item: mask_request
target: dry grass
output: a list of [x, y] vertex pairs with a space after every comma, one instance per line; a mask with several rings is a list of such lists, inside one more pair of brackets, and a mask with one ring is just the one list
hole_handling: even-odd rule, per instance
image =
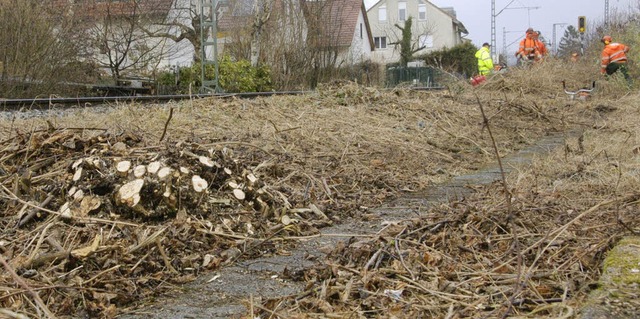
[[[110, 317], [135, 300], [172, 288], [163, 283], [192, 280], [194, 271], [210, 270], [237, 259], [229, 256], [231, 249], [244, 243], [269, 238], [275, 233], [294, 235], [315, 233], [321, 225], [308, 220], [297, 227], [281, 227], [283, 211], [315, 204], [333, 220], [358, 213], [359, 206], [377, 206], [408, 191], [417, 192], [495, 161], [493, 146], [480, 111], [481, 104], [501, 156], [522, 149], [549, 133], [577, 132], [566, 147], [508, 176], [508, 191], [513, 199], [506, 205], [503, 186], [490, 185], [463, 202], [434, 207], [428, 218], [405, 222], [400, 230], [369, 242], [370, 250], [353, 254], [354, 245], [334, 253], [333, 266], [346, 272], [321, 271], [304, 301], [287, 300], [281, 317], [311, 317], [331, 309], [337, 315], [353, 314], [357, 317], [380, 317], [382, 312], [399, 317], [449, 317], [557, 315], [574, 308], [586, 291], [586, 283], [596, 278], [602, 254], [620, 236], [637, 226], [632, 218], [638, 187], [638, 108], [637, 95], [615, 81], [599, 81], [591, 101], [568, 101], [559, 81], [566, 80], [569, 87], [590, 84], [592, 68], [580, 64], [570, 69], [556, 60], [545, 65], [529, 70], [513, 69], [478, 88], [460, 82], [455, 92], [382, 91], [346, 83], [324, 86], [313, 94], [250, 99], [207, 99], [162, 105], [115, 105], [100, 114], [83, 108], [62, 116], [0, 122], [0, 159], [2, 194], [0, 249], [9, 269], [16, 269], [26, 284], [20, 287], [8, 272], [0, 275], [0, 307], [37, 317], [44, 307], [59, 315], [76, 314], [85, 309], [92, 316]], [[142, 165], [158, 159], [175, 168], [183, 167], [211, 176], [208, 200], [190, 193], [178, 181], [173, 188], [183, 189], [180, 207], [163, 207], [162, 212], [149, 218], [117, 205], [112, 195], [123, 182], [114, 171], [114, 163], [126, 159]], [[56, 215], [73, 183], [71, 163], [91, 155], [101, 158], [107, 166], [84, 185], [112, 184], [112, 191], [101, 195], [102, 207], [80, 218], [65, 220]], [[266, 211], [254, 203], [235, 199], [227, 186], [231, 178], [240, 181], [250, 172], [258, 177], [263, 192], [255, 196], [268, 203]], [[88, 246], [101, 233], [99, 245], [87, 257], [56, 257], [34, 267], [34, 258], [57, 252], [56, 241], [64, 252]], [[209, 171], [184, 154], [209, 155], [234, 172], [228, 177]], [[42, 206], [34, 219], [17, 228], [28, 207]], [[399, 303], [384, 296], [384, 289], [403, 290]], [[383, 252], [375, 269], [367, 265], [377, 249]], [[46, 305], [35, 305], [29, 292], [37, 291]], [[211, 199], [228, 199], [231, 204], [222, 208], [211, 203]], [[205, 266], [206, 254], [217, 257]], [[345, 293], [346, 283], [359, 287]], [[118, 142], [128, 145], [124, 151], [115, 147]], [[40, 206], [47, 194], [54, 198]], [[138, 249], [141, 243], [154, 249]], [[173, 114], [164, 133], [171, 109]]]

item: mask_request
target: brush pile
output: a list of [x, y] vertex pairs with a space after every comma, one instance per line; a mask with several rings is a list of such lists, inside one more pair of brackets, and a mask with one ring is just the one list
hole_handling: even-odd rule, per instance
[[[257, 254], [277, 253], [295, 242], [291, 237], [316, 234], [320, 228], [360, 214], [362, 210], [422, 190], [495, 161], [494, 146], [503, 156], [528, 146], [545, 134], [580, 130], [582, 139], [563, 154], [509, 179], [507, 192], [497, 184], [480, 190], [470, 200], [434, 207], [428, 219], [408, 220], [387, 229], [376, 238], [349, 241], [331, 253], [328, 267], [308, 269], [305, 273], [310, 289], [292, 299], [263, 301], [255, 310], [281, 317], [465, 317], [509, 311], [533, 314], [569, 311], [571, 305], [538, 307], [575, 296], [596, 274], [603, 251], [631, 224], [627, 214], [635, 204], [634, 183], [627, 150], [614, 149], [619, 143], [598, 144], [601, 131], [607, 130], [608, 136], [634, 135], [637, 128], [615, 122], [631, 115], [614, 116], [632, 109], [600, 97], [586, 102], [569, 101], [561, 92], [561, 74], [545, 75], [542, 69], [535, 75], [545, 79], [532, 88], [523, 83], [525, 69], [497, 76], [475, 89], [465, 82], [444, 92], [383, 91], [347, 83], [329, 84], [312, 94], [251, 99], [204, 99], [158, 106], [131, 104], [115, 105], [98, 113], [89, 108], [70, 109], [57, 116], [0, 120], [0, 254], [3, 270], [0, 279], [0, 305], [4, 315], [114, 317], [124, 309], [193, 279], [199, 274]], [[626, 92], [609, 82], [601, 90], [620, 96]], [[261, 251], [245, 249], [259, 242]]]

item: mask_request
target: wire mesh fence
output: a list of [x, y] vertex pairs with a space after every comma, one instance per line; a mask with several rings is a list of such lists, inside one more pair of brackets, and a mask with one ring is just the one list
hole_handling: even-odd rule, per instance
[[386, 87], [394, 87], [400, 85], [406, 85], [422, 87], [437, 88], [441, 87], [442, 72], [437, 69], [430, 67], [403, 67], [393, 66], [386, 69]]

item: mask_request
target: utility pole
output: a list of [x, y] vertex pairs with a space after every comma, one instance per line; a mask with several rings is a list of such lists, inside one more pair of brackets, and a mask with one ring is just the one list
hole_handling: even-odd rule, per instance
[[493, 61], [497, 61], [497, 63], [499, 63], [498, 58], [498, 56], [495, 51], [496, 45], [496, 35], [495, 26], [496, 28], [495, 20], [497, 16], [495, 13], [495, 0], [492, 0], [491, 5], [491, 48], [493, 48], [492, 52], [493, 56]]
[[503, 37], [502, 41], [503, 41], [502, 53], [506, 58], [507, 54], [507, 49], [509, 45], [507, 45], [507, 41], [506, 36], [508, 33], [523, 33], [520, 31], [506, 31], [506, 29], [507, 28], [503, 27]]
[[[220, 93], [219, 78], [219, 72], [217, 38], [218, 6], [221, 4], [226, 3], [226, 0], [200, 0], [199, 5], [200, 24], [201, 58], [201, 93], [213, 92]], [[215, 78], [212, 80], [206, 80], [206, 65], [214, 65], [214, 74]], [[207, 58], [207, 52], [209, 47], [212, 47], [212, 60]]]
[[604, 11], [604, 23], [606, 27], [609, 23], [609, 0], [605, 0], [604, 6], [605, 4]]
[[557, 55], [557, 43], [556, 30], [556, 26], [563, 26], [568, 24], [566, 23], [554, 23], [553, 26], [553, 50], [554, 56]]
[[[511, 9], [528, 9], [529, 24], [530, 26], [530, 18], [529, 14], [530, 10], [534, 9], [538, 9], [541, 7], [520, 7], [508, 8], [515, 0], [510, 1], [503, 9], [496, 13], [495, 10], [495, 0], [492, 0], [491, 5], [491, 44], [492, 48], [496, 48], [496, 17], [500, 15], [504, 10]], [[496, 50], [492, 50], [494, 63], [497, 60], [499, 64], [497, 52], [496, 54]]]
[[503, 27], [503, 37], [502, 41], [503, 43], [502, 54], [506, 56], [506, 49], [507, 51], [506, 44], [506, 29], [507, 28]]

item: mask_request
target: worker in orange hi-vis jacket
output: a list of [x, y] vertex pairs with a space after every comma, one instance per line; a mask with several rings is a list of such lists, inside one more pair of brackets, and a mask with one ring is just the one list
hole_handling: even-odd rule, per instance
[[531, 27], [526, 30], [526, 35], [524, 39], [520, 41], [519, 48], [515, 55], [518, 59], [519, 63], [524, 63], [538, 61], [543, 57], [536, 45], [535, 32]]
[[629, 47], [621, 43], [613, 42], [612, 37], [607, 35], [606, 35], [600, 40], [605, 45], [601, 55], [601, 74], [609, 76], [619, 71], [623, 74], [625, 79], [629, 82], [631, 81], [628, 73], [627, 64], [627, 58], [626, 54], [629, 50]]
[[545, 58], [548, 54], [548, 51], [546, 46], [544, 42], [539, 39], [541, 33], [540, 31], [536, 31], [534, 34], [535, 44], [540, 54], [541, 58]]

